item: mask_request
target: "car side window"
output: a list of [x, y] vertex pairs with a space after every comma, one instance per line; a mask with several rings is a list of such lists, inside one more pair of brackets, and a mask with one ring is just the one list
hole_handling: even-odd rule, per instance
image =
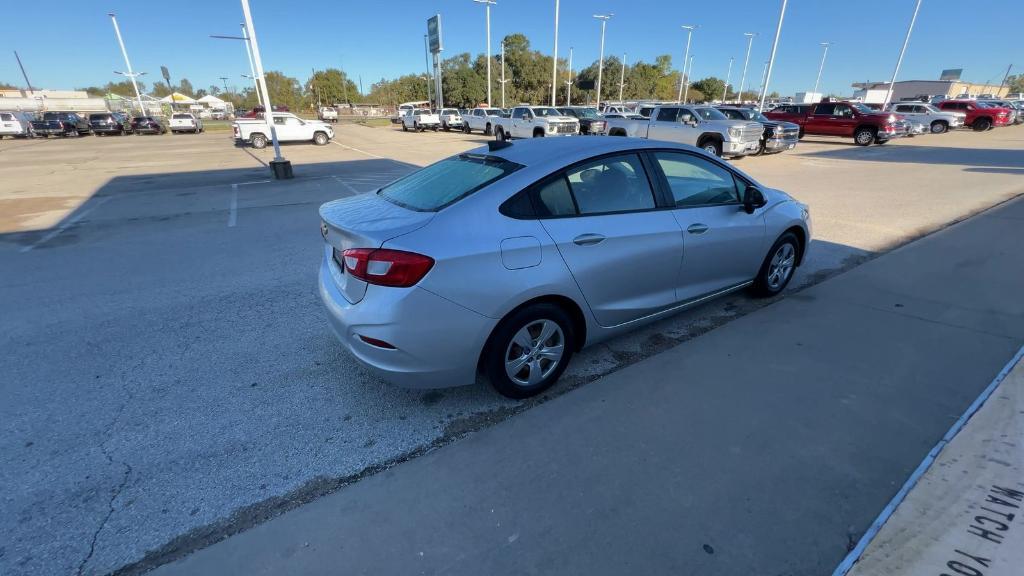
[[284, 125], [285, 123], [285, 118], [281, 117], [274, 117], [272, 122], [276, 125]]
[[678, 108], [661, 108], [658, 113], [656, 120], [658, 121], [671, 122], [676, 122], [678, 116], [679, 110]]
[[708, 160], [688, 154], [673, 152], [656, 152], [655, 158], [669, 185], [676, 207], [684, 207], [737, 204], [740, 200], [736, 180], [729, 171]]
[[12, 114], [4, 113], [0, 113], [0, 120], [7, 121], [13, 121], [14, 119], [13, 115]]
[[525, 113], [525, 109], [523, 108], [517, 108], [513, 110], [512, 118], [520, 119], [524, 117]]
[[850, 118], [853, 117], [853, 111], [849, 106], [845, 105], [835, 105], [835, 115], [838, 117]]
[[740, 120], [744, 119], [739, 111], [728, 109], [724, 109], [720, 111], [728, 117], [728, 118], [736, 120]]
[[632, 154], [604, 158], [578, 166], [567, 172], [566, 178], [574, 199], [581, 215], [623, 212], [650, 209], [655, 207], [654, 197], [644, 169], [638, 156]]
[[835, 115], [836, 106], [833, 104], [818, 104], [814, 111], [814, 115]]
[[536, 197], [539, 217], [554, 217], [575, 215], [577, 210], [567, 182], [563, 175], [545, 184], [537, 189]]

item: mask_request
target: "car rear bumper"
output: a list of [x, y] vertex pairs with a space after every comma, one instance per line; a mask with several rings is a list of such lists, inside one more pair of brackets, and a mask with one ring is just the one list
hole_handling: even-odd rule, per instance
[[125, 130], [127, 130], [117, 125], [93, 125], [91, 128], [92, 131], [96, 133], [119, 133]]
[[[410, 388], [439, 388], [466, 385], [475, 383], [477, 363], [482, 347], [497, 321], [471, 311], [422, 288], [394, 288], [369, 285], [365, 297], [357, 304], [350, 303], [338, 289], [334, 276], [341, 273], [332, 256], [331, 247], [325, 247], [319, 274], [319, 293], [326, 309], [330, 325], [339, 342], [364, 366], [375, 375], [398, 386]], [[366, 342], [361, 336], [390, 343], [395, 349], [382, 348]]]

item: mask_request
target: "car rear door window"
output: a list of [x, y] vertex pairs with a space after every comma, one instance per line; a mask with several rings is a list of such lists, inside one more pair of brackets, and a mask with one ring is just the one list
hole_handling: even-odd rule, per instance
[[631, 154], [599, 159], [570, 169], [567, 174], [568, 183], [581, 215], [624, 212], [651, 209], [655, 207], [655, 200], [645, 171], [638, 156]]
[[508, 175], [522, 167], [521, 165], [498, 157], [464, 154], [459, 156], [446, 159], [426, 167], [380, 189], [377, 193], [384, 198], [400, 206], [418, 211], [437, 211]]
[[657, 121], [674, 122], [676, 121], [679, 113], [679, 108], [661, 108], [659, 111], [656, 119]]
[[676, 207], [685, 207], [734, 204], [740, 203], [737, 184], [731, 172], [709, 160], [683, 153], [671, 152], [656, 152], [655, 158], [669, 185]]
[[825, 115], [830, 116], [834, 114], [836, 106], [833, 104], [818, 104], [814, 110], [814, 115]]
[[576, 215], [577, 209], [564, 174], [539, 187], [536, 194], [539, 217], [555, 217]]

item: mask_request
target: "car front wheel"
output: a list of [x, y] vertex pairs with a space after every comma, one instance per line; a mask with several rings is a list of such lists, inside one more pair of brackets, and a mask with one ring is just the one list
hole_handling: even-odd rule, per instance
[[787, 232], [777, 240], [769, 251], [752, 286], [753, 293], [760, 297], [769, 297], [777, 295], [785, 289], [794, 274], [801, 249], [799, 239], [791, 232]]
[[328, 143], [329, 139], [326, 133], [322, 132], [318, 132], [314, 134], [313, 140], [314, 144], [321, 146]]
[[563, 373], [571, 358], [575, 347], [575, 338], [570, 317], [561, 307], [551, 303], [538, 303], [515, 311], [501, 321], [486, 345], [482, 361], [483, 371], [495, 389], [508, 398], [521, 399], [537, 395], [552, 386]]

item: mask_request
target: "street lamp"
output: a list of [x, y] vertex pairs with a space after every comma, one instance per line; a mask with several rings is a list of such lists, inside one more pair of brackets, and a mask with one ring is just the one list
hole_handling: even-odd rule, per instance
[[490, 11], [491, 5], [495, 5], [498, 3], [494, 0], [473, 0], [474, 2], [485, 5], [486, 15], [486, 20], [487, 74], [487, 106], [491, 108], [492, 102], [491, 93], [492, 89], [491, 74], [491, 46], [490, 23]]
[[821, 45], [823, 48], [823, 53], [821, 63], [819, 69], [818, 75], [812, 93], [812, 97], [818, 93], [818, 89], [820, 82], [828, 50], [831, 44], [830, 42], [822, 42]]
[[605, 35], [606, 23], [614, 15], [610, 13], [606, 15], [596, 14], [592, 17], [601, 21], [601, 34], [600, 47], [599, 68], [599, 72], [596, 89], [597, 91], [596, 105], [599, 111], [600, 109], [601, 95], [601, 86], [603, 66], [603, 56]]
[[560, 0], [555, 0], [554, 31], [553, 63], [551, 93], [551, 106], [556, 106], [557, 74], [558, 46], [559, 12]]
[[131, 66], [123, 40], [120, 33], [118, 24], [114, 13], [107, 13], [111, 18], [117, 39], [119, 43], [126, 64], [127, 72], [125, 73], [115, 71], [115, 73], [128, 77], [131, 81], [137, 96], [138, 103], [140, 108], [140, 114], [145, 115], [145, 111], [138, 86], [135, 78], [145, 74], [145, 72], [139, 73], [134, 73]]
[[259, 106], [263, 106], [262, 97], [258, 86], [257, 79], [253, 75], [242, 74], [241, 76], [252, 80], [254, 84], [258, 102]]
[[693, 58], [692, 54], [689, 58], [688, 72], [686, 67], [684, 65], [684, 71], [686, 71], [685, 77], [686, 79], [686, 89], [683, 98], [684, 104], [688, 99], [688, 92], [691, 82]]
[[765, 87], [765, 83], [768, 67], [769, 61], [765, 60], [764, 64], [761, 82], [759, 88], [757, 100], [760, 102], [761, 101], [761, 97], [764, 91]]
[[624, 74], [625, 72], [626, 60], [626, 56], [628, 55], [624, 52], [621, 64], [620, 82], [619, 99], [620, 104], [624, 103], [623, 102]]
[[731, 71], [734, 61], [734, 57], [730, 57], [728, 68], [727, 75], [724, 88], [723, 98], [723, 102], [728, 100], [727, 96], [728, 94], [729, 84], [731, 77]]
[[[505, 77], [505, 49], [504, 41], [502, 41], [501, 46], [501, 80], [499, 81], [501, 85], [501, 108], [505, 109], [505, 85], [507, 81]], [[488, 98], [488, 106], [490, 106], [490, 101]]]
[[569, 74], [569, 79], [565, 83], [567, 86], [566, 102], [566, 106], [571, 106], [571, 86], [573, 82], [573, 70], [572, 66], [573, 56], [573, 47], [570, 47], [569, 64], [568, 70]]
[[275, 158], [271, 161], [270, 166], [275, 179], [288, 179], [293, 177], [291, 163], [281, 156], [280, 147], [274, 123], [272, 105], [267, 88], [261, 57], [258, 46], [257, 37], [252, 18], [248, 0], [241, 0], [242, 7], [252, 52], [256, 75], [265, 80], [259, 83], [262, 92], [265, 109], [264, 115], [274, 148]]
[[895, 83], [904, 57], [919, 10], [921, 6], [922, 0], [917, 0], [914, 12], [907, 31], [903, 45], [901, 49], [897, 63], [883, 104], [883, 108], [889, 105], [893, 92]]
[[738, 99], [741, 104], [743, 101], [743, 90], [745, 86], [745, 82], [749, 61], [753, 38], [758, 34], [755, 33], [744, 33], [748, 40], [748, 46], [745, 59], [738, 95]]
[[682, 25], [681, 28], [687, 31], [687, 39], [683, 61], [683, 72], [684, 76], [680, 76], [680, 83], [677, 98], [677, 103], [681, 103], [683, 96], [683, 84], [685, 80], [685, 75], [688, 59], [689, 61], [689, 55], [692, 33], [697, 26], [693, 25]]
[[243, 41], [246, 49], [247, 56], [247, 60], [250, 66], [250, 75], [241, 75], [252, 80], [259, 104], [263, 107], [263, 102], [259, 82], [259, 77], [256, 73], [252, 55], [251, 40], [247, 31], [244, 21], [240, 26], [242, 32], [242, 36], [217, 35], [210, 35], [211, 38], [220, 39], [238, 40]]
[[762, 91], [759, 106], [759, 110], [763, 111], [765, 107], [765, 100], [768, 92], [771, 74], [773, 68], [779, 40], [783, 23], [788, 0], [782, 0], [780, 10], [776, 33], [773, 42], [769, 60], [765, 75], [764, 87]]

